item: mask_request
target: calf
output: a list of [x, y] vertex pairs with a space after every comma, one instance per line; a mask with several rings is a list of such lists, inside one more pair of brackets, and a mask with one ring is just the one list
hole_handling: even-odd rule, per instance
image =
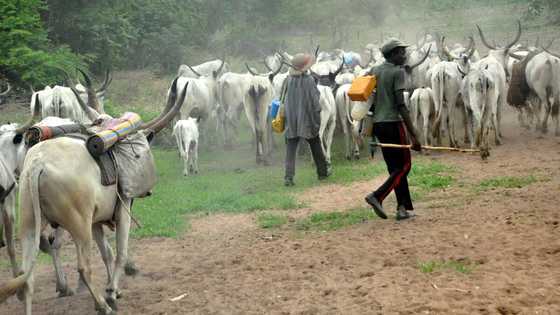
[[185, 120], [180, 120], [176, 122], [173, 131], [177, 144], [179, 152], [184, 163], [184, 169], [183, 174], [187, 176], [191, 173], [197, 174], [199, 169], [198, 166], [198, 143], [199, 133], [198, 126], [199, 120], [191, 117]]

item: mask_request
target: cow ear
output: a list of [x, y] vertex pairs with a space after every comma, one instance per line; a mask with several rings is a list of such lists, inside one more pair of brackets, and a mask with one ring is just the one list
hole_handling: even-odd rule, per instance
[[21, 143], [23, 139], [23, 135], [21, 134], [16, 134], [13, 139], [13, 144], [17, 144]]

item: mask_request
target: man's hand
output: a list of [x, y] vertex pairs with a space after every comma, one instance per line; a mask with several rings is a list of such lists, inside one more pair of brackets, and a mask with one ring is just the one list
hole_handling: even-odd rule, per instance
[[413, 136], [411, 140], [412, 140], [412, 144], [411, 149], [415, 151], [421, 152], [422, 151], [422, 147], [419, 141]]

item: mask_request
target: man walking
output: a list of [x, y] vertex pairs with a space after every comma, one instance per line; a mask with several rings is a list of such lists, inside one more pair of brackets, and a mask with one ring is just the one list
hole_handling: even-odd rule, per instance
[[285, 170], [285, 186], [294, 186], [294, 181], [296, 152], [299, 140], [304, 138], [309, 143], [314, 161], [317, 169], [317, 173], [319, 180], [324, 180], [330, 175], [327, 170], [327, 163], [322, 148], [321, 141], [319, 137], [320, 121], [320, 93], [317, 88], [315, 80], [307, 71], [315, 61], [314, 56], [307, 54], [296, 54], [291, 61], [292, 66], [290, 70], [290, 75], [287, 77], [282, 97], [284, 102], [285, 122], [286, 151]]
[[[381, 51], [387, 61], [371, 70], [376, 77], [377, 81], [376, 93], [374, 98], [373, 131], [379, 142], [395, 144], [408, 144], [407, 131], [412, 141], [412, 150], [421, 151], [421, 146], [418, 140], [417, 134], [412, 123], [404, 100], [405, 80], [405, 73], [402, 67], [406, 61], [406, 44], [397, 39], [391, 38], [382, 46]], [[390, 176], [379, 188], [365, 197], [366, 202], [373, 207], [374, 212], [383, 219], [388, 218], [382, 205], [383, 201], [391, 191], [395, 191], [397, 202], [396, 220], [402, 220], [414, 216], [410, 211], [414, 209], [412, 203], [407, 178], [409, 172], [411, 168], [411, 155], [409, 149], [389, 148], [382, 148], [383, 157], [386, 163]]]

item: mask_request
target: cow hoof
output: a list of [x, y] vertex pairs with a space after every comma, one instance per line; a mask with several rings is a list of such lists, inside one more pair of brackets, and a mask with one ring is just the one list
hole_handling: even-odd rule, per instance
[[24, 290], [23, 289], [19, 289], [16, 294], [19, 301], [24, 302], [25, 298]]
[[97, 310], [97, 314], [100, 315], [117, 315], [117, 312], [109, 307], [107, 307], [107, 308], [103, 310], [99, 309]]
[[74, 294], [74, 291], [71, 289], [67, 287], [66, 288], [58, 290], [57, 289], [58, 294], [58, 298], [66, 297], [75, 295]]
[[113, 311], [117, 311], [118, 309], [116, 300], [111, 297], [107, 297], [106, 300], [106, 301], [109, 306]]
[[139, 268], [132, 262], [130, 261], [126, 263], [124, 267], [125, 274], [128, 276], [133, 276], [137, 275], [140, 271]]
[[346, 159], [349, 161], [351, 161], [351, 157], [348, 155], [347, 154]]

